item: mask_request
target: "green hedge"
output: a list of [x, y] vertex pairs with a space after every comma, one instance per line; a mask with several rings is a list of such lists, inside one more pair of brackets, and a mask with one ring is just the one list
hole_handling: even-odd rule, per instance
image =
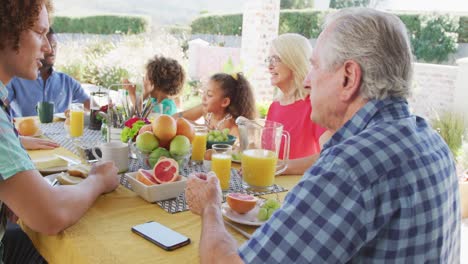
[[[282, 10], [280, 14], [280, 23], [279, 28], [280, 34], [289, 32], [293, 32], [301, 34], [309, 38], [316, 38], [321, 31], [320, 26], [326, 14], [334, 11], [316, 11], [309, 9], [303, 10]], [[192, 34], [242, 35], [242, 14], [218, 15], [212, 15], [206, 14], [194, 20], [191, 25], [192, 30]], [[421, 17], [427, 14], [397, 14], [407, 27], [409, 32], [421, 32]], [[468, 16], [461, 16], [459, 20], [458, 35], [458, 43], [468, 43]]]
[[53, 27], [55, 32], [62, 33], [78, 33], [101, 34], [114, 34], [118, 33], [123, 34], [137, 34], [146, 32], [150, 25], [149, 18], [144, 16], [129, 16], [107, 15], [103, 15], [99, 16], [77, 17], [62, 17], [60, 16], [54, 17]]
[[234, 35], [241, 35], [242, 23], [242, 14], [231, 14], [227, 15], [203, 15], [194, 20], [191, 24], [192, 34], [211, 34]]
[[460, 17], [459, 24], [458, 35], [459, 33], [458, 39], [458, 43], [468, 43], [468, 16], [462, 16], [463, 17]]

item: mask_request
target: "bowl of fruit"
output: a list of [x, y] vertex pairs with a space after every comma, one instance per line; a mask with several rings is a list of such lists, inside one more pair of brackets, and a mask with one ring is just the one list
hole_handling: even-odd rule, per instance
[[219, 130], [212, 130], [208, 132], [207, 143], [207, 149], [211, 149], [213, 144], [226, 144], [233, 145], [236, 140], [235, 136], [229, 134], [229, 129], [225, 128], [227, 129]]
[[143, 169], [152, 169], [161, 157], [171, 158], [177, 161], [178, 165], [182, 169], [187, 166], [191, 156], [192, 148], [191, 141], [194, 136], [194, 131], [189, 122], [184, 119], [174, 119], [170, 116], [165, 115], [161, 115], [151, 124], [142, 126], [138, 132], [135, 142], [131, 144], [131, 149], [132, 153], [135, 153]]
[[137, 172], [128, 173], [124, 174], [132, 186], [132, 190], [145, 200], [151, 203], [158, 201], [176, 198], [178, 196], [185, 191], [187, 178], [180, 175], [178, 164], [174, 159], [168, 158], [161, 158], [155, 165], [152, 170], [139, 169]]

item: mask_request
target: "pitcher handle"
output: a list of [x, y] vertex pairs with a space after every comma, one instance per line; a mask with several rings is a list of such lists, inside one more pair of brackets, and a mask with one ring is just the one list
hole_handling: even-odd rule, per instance
[[276, 166], [276, 171], [275, 175], [278, 175], [282, 173], [287, 169], [289, 160], [290, 142], [290, 136], [288, 132], [287, 131], [283, 131], [282, 134], [282, 138], [284, 138], [284, 142], [283, 155], [282, 160], [278, 159], [277, 168]]

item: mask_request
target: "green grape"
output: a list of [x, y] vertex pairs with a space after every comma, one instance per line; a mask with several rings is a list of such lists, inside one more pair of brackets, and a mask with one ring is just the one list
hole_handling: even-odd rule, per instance
[[208, 139], [207, 137], [208, 141], [214, 141], [215, 137], [212, 135], [208, 135]]
[[268, 220], [271, 216], [276, 210], [269, 208], [271, 209], [267, 209], [267, 218]]
[[223, 141], [228, 141], [228, 136], [227, 135], [223, 135], [223, 137], [222, 135]]
[[215, 141], [218, 142], [222, 142], [223, 140], [222, 136], [216, 136]]
[[268, 199], [263, 205], [263, 206], [261, 207], [270, 209], [275, 209], [276, 211], [276, 209], [280, 208], [281, 204], [279, 202], [274, 199]]
[[268, 210], [264, 208], [260, 208], [258, 213], [257, 218], [260, 221], [266, 221], [268, 218]]
[[214, 135], [217, 137], [221, 135], [221, 132], [218, 130], [214, 130], [213, 132], [213, 136]]
[[222, 133], [227, 136], [229, 134], [230, 130], [227, 128], [226, 128], [222, 130]]

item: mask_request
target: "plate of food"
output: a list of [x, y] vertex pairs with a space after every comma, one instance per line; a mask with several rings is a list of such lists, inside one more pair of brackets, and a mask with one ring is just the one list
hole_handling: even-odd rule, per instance
[[229, 193], [226, 197], [226, 202], [222, 204], [221, 211], [224, 217], [234, 222], [241, 224], [253, 226], [259, 226], [266, 222], [271, 216], [275, 211], [281, 207], [281, 203], [274, 199], [261, 199], [251, 195], [239, 193]]
[[232, 156], [231, 154], [232, 158], [232, 162], [237, 163], [241, 163], [241, 153], [238, 151], [233, 151]]
[[65, 114], [66, 113], [55, 113], [54, 116], [59, 119], [66, 119], [67, 118]]
[[77, 164], [79, 165], [73, 165], [71, 166], [65, 171], [48, 175], [43, 178], [50, 182], [51, 185], [54, 181], [56, 178], [60, 185], [74, 185], [79, 183], [85, 179], [88, 176], [90, 168], [89, 166], [81, 164]]

